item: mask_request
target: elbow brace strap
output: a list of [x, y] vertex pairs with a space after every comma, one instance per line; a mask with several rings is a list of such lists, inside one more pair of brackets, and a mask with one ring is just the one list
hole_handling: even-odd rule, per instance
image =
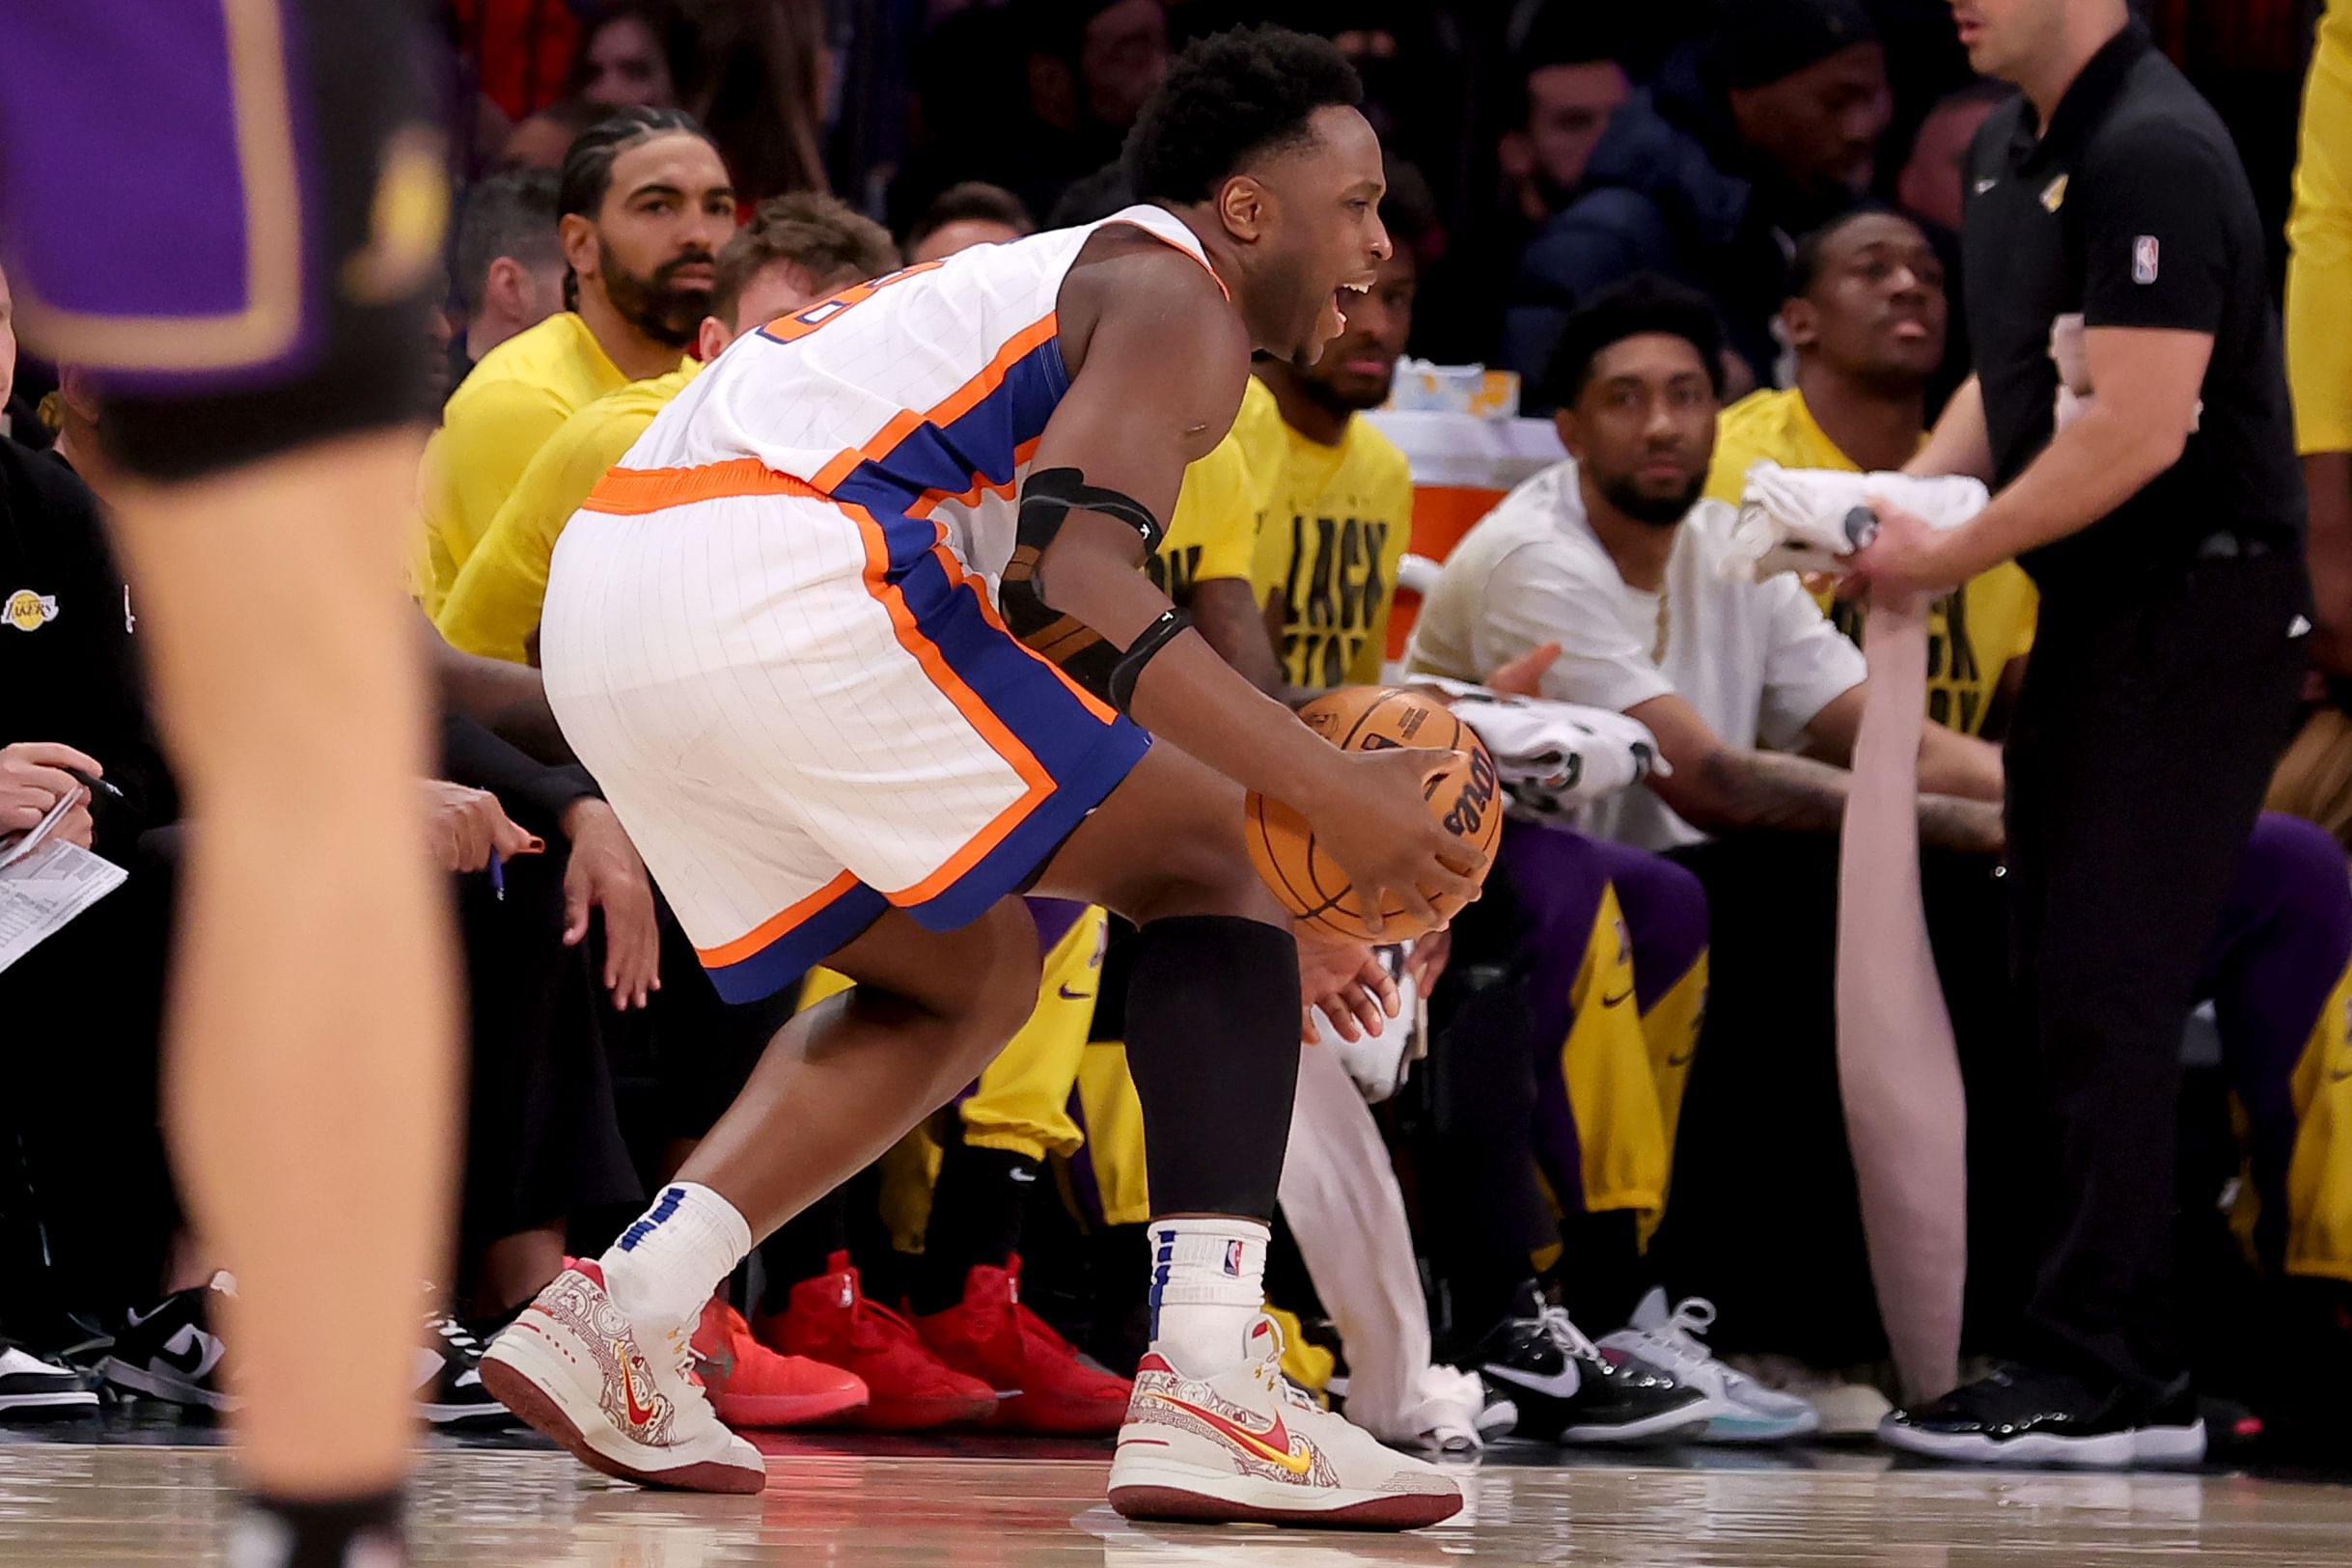
[[1171, 642], [1193, 623], [1186, 611], [1172, 607], [1148, 626], [1118, 659], [1110, 674], [1107, 695], [1110, 701], [1122, 714], [1129, 713], [1137, 681], [1144, 668]]
[[1071, 510], [1096, 511], [1134, 528], [1142, 538], [1146, 556], [1156, 550], [1165, 532], [1164, 525], [1144, 506], [1122, 492], [1087, 483], [1080, 470], [1070, 466], [1033, 472], [1022, 484], [1016, 526], [1017, 543], [1044, 551]]
[[1071, 510], [1097, 511], [1135, 528], [1144, 542], [1146, 556], [1157, 547], [1165, 529], [1147, 508], [1120, 491], [1087, 484], [1077, 468], [1062, 467], [1032, 473], [1024, 482], [1017, 513], [1015, 547], [1001, 579], [999, 600], [1008, 629], [1032, 649], [1052, 662], [1083, 687], [1123, 708], [1112, 696], [1116, 674], [1125, 655], [1084, 623], [1052, 608], [1045, 599], [1040, 573], [1042, 557]]

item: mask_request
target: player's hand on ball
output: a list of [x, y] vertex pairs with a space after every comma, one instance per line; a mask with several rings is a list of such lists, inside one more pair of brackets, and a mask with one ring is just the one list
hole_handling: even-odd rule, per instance
[[1301, 804], [1321, 849], [1345, 871], [1365, 914], [1364, 928], [1372, 935], [1384, 934], [1380, 909], [1392, 900], [1411, 922], [1412, 932], [1436, 928], [1445, 919], [1429, 900], [1436, 894], [1475, 900], [1480, 890], [1487, 857], [1433, 818], [1424, 794], [1426, 782], [1461, 756], [1458, 753], [1418, 747], [1335, 753], [1335, 787], [1311, 809]]
[[603, 801], [588, 796], [568, 806], [561, 822], [571, 848], [565, 877], [565, 946], [575, 946], [588, 935], [592, 910], [602, 910], [604, 925], [604, 980], [617, 1010], [648, 1006], [650, 993], [659, 990], [659, 938], [653, 898], [647, 869], [613, 810]]
[[1339, 1037], [1350, 1041], [1383, 1033], [1386, 1020], [1397, 1017], [1402, 1003], [1397, 985], [1370, 945], [1339, 941], [1303, 929], [1299, 933], [1302, 1005], [1301, 1041], [1312, 1044], [1317, 1036], [1313, 1015], [1319, 1009]]

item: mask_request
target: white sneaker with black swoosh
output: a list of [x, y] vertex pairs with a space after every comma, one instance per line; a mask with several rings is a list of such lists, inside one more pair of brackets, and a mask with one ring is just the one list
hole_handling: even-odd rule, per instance
[[480, 1369], [484, 1386], [515, 1417], [560, 1444], [595, 1470], [643, 1485], [702, 1492], [758, 1493], [766, 1485], [765, 1464], [757, 1448], [720, 1423], [700, 1385], [691, 1379], [693, 1319], [648, 1335], [609, 1298], [599, 1267], [584, 1260], [564, 1271], [484, 1353]]
[[1281, 1374], [1282, 1334], [1271, 1319], [1260, 1314], [1249, 1332], [1250, 1359], [1206, 1378], [1188, 1376], [1155, 1349], [1142, 1361], [1109, 1476], [1109, 1501], [1126, 1519], [1371, 1528], [1400, 1530], [1433, 1525], [1453, 1517], [1465, 1504], [1459, 1485], [1435, 1466], [1393, 1450], [1297, 1390]]

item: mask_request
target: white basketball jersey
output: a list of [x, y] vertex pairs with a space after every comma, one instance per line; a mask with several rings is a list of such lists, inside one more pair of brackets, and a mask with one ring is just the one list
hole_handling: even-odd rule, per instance
[[[1070, 382], [1057, 336], [1057, 301], [1065, 278], [1098, 223], [975, 248], [861, 284], [743, 336], [678, 395], [620, 462], [624, 469], [679, 469], [750, 458], [873, 513], [935, 517], [965, 563], [992, 579], [1001, 573], [1013, 545], [1015, 495], [1044, 426]], [[1174, 213], [1139, 205], [1102, 221], [1139, 227], [1207, 264], [1197, 238]]]

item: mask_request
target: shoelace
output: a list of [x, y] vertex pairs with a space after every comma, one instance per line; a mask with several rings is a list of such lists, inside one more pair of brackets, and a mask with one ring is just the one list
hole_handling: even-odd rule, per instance
[[1590, 1362], [1600, 1362], [1604, 1361], [1599, 1349], [1572, 1321], [1563, 1307], [1547, 1304], [1540, 1308], [1536, 1321], [1540, 1331], [1566, 1354]]
[[1712, 1354], [1698, 1337], [1711, 1327], [1717, 1314], [1713, 1304], [1705, 1298], [1690, 1297], [1677, 1304], [1664, 1324], [1654, 1330], [1637, 1330], [1646, 1344], [1673, 1358], [1679, 1366], [1714, 1361]]
[[469, 1362], [479, 1360], [484, 1352], [483, 1344], [457, 1319], [448, 1313], [440, 1313], [428, 1320], [429, 1327], [454, 1349]]

